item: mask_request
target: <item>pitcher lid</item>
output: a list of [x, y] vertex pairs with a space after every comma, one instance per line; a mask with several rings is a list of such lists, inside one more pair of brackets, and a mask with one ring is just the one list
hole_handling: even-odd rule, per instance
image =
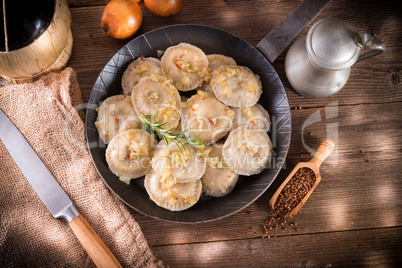
[[357, 60], [361, 50], [360, 37], [354, 27], [345, 21], [337, 18], [326, 18], [328, 19], [323, 19], [315, 23], [308, 32], [306, 39], [306, 46], [310, 60], [319, 67], [330, 70], [338, 70], [351, 67]]

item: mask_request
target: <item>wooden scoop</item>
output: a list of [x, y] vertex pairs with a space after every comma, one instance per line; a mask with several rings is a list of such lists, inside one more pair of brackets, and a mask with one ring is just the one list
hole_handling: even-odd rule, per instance
[[320, 181], [321, 180], [321, 176], [319, 172], [319, 168], [322, 163], [331, 153], [335, 147], [335, 143], [329, 139], [327, 139], [322, 142], [313, 158], [308, 162], [302, 162], [298, 163], [272, 197], [269, 204], [273, 212], [274, 211], [276, 202], [278, 197], [282, 190], [289, 181], [297, 171], [301, 168], [305, 167], [311, 169], [315, 173], [316, 179], [314, 184], [302, 200], [290, 211], [285, 215], [280, 215], [281, 217], [290, 219], [298, 212], [310, 196]]

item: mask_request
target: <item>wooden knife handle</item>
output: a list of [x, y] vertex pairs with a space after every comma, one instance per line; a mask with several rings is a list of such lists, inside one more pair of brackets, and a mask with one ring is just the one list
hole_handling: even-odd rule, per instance
[[115, 257], [92, 228], [81, 214], [69, 222], [69, 225], [80, 242], [91, 258], [98, 267], [122, 267], [118, 261]]

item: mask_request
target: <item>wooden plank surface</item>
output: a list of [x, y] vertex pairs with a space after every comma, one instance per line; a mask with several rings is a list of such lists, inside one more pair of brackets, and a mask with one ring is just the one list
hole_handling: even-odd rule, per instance
[[[322, 164], [321, 169], [322, 180], [305, 205], [302, 209], [302, 213], [295, 216], [294, 221], [298, 224], [299, 232], [289, 225], [292, 221], [285, 224], [287, 229], [270, 230], [271, 235], [283, 235], [328, 232], [398, 226], [402, 226], [402, 185], [400, 171], [394, 167], [400, 164], [402, 157], [402, 132], [397, 130], [390, 130], [384, 133], [383, 128], [390, 129], [396, 125], [402, 126], [402, 113], [397, 114], [393, 112], [402, 108], [401, 103], [394, 103], [386, 106], [379, 104], [344, 106], [338, 106], [338, 116], [322, 120], [303, 129], [301, 122], [305, 122], [307, 118], [316, 113], [329, 114], [328, 108], [315, 108], [292, 111], [292, 140], [286, 166], [280, 173], [271, 188], [254, 203], [243, 211], [227, 218], [214, 222], [192, 225], [169, 223], [153, 220], [136, 212], [132, 212], [140, 224], [150, 245], [159, 245], [204, 242], [224, 240], [237, 240], [249, 237], [259, 237], [264, 234], [265, 221], [271, 217], [268, 204], [275, 190], [298, 162], [310, 160], [312, 156], [304, 155], [307, 151], [300, 138], [303, 130], [305, 137], [304, 141], [307, 147], [316, 149], [327, 136], [335, 140], [333, 124], [338, 124], [338, 142], [332, 155]], [[332, 133], [327, 133], [327, 126], [331, 127]], [[269, 225], [274, 228], [275, 224]]]
[[153, 251], [155, 255], [163, 260], [172, 267], [300, 267], [400, 267], [402, 263], [402, 257], [400, 253], [400, 244], [402, 240], [402, 227], [377, 229], [342, 232], [335, 232], [327, 234], [320, 233], [294, 236], [278, 236], [274, 238], [257, 238], [242, 240], [223, 241], [207, 243], [175, 245], [170, 246], [154, 247]]
[[[163, 222], [129, 209], [142, 228], [148, 242], [156, 256], [172, 267], [277, 267], [402, 267], [402, 178], [399, 168], [402, 164], [402, 88], [401, 81], [402, 59], [402, 26], [401, 5], [398, 1], [358, 0], [333, 0], [316, 19], [338, 17], [349, 21], [361, 34], [368, 31], [387, 45], [387, 51], [381, 55], [355, 64], [345, 87], [335, 95], [322, 99], [310, 99], [300, 96], [291, 88], [284, 71], [285, 50], [273, 64], [285, 87], [292, 110], [292, 136], [288, 156], [284, 168], [268, 191], [246, 209], [229, 217], [216, 221], [194, 225]], [[291, 1], [245, 0], [187, 0], [178, 14], [169, 18], [160, 18], [152, 15], [143, 7], [143, 24], [135, 37], [154, 29], [174, 24], [193, 23], [217, 27], [232, 33], [255, 45], [287, 16], [302, 0]], [[114, 54], [130, 40], [116, 40], [106, 35], [100, 27], [101, 14], [108, 0], [68, 0], [72, 16], [73, 52], [68, 65], [76, 70], [84, 101], [88, 100], [93, 85], [101, 70]], [[300, 213], [282, 226], [278, 221], [270, 225], [265, 222], [271, 218], [268, 202], [275, 190], [299, 161], [307, 161], [312, 157], [306, 154], [309, 149], [316, 149], [326, 137], [336, 140], [336, 149], [321, 167], [322, 180]], [[0, 86], [8, 84], [5, 80], [0, 79]], [[261, 236], [271, 236], [262, 240]], [[301, 35], [308, 33], [306, 28]]]
[[[387, 51], [383, 55], [357, 63], [352, 69], [351, 75], [345, 87], [335, 95], [327, 99], [338, 99], [341, 104], [370, 103], [381, 103], [402, 99], [400, 79], [402, 63], [400, 48], [402, 21], [393, 3], [377, 5], [377, 1], [345, 1], [334, 1], [316, 18], [333, 17], [339, 17], [347, 20], [361, 33], [368, 31], [374, 32], [375, 36], [384, 41], [387, 46]], [[197, 0], [185, 4], [182, 10], [177, 15], [170, 18], [161, 18], [154, 16], [143, 8], [144, 17], [142, 26], [136, 36], [157, 28], [173, 24], [190, 23], [202, 24], [220, 28], [236, 35], [255, 45], [297, 6], [302, 1], [286, 2], [275, 2], [275, 8], [270, 8], [270, 1], [227, 1], [203, 1]], [[106, 35], [99, 26], [104, 5], [87, 6], [87, 2], [74, 1], [75, 6], [83, 5], [84, 7], [71, 8], [72, 20], [72, 28], [74, 39], [73, 53], [69, 65], [77, 70], [78, 78], [82, 88], [84, 100], [88, 99], [90, 91], [98, 75], [107, 62], [120, 48], [130, 40], [115, 40]], [[291, 105], [300, 105], [300, 96], [292, 90], [284, 72], [284, 60], [287, 50], [285, 50], [277, 60], [274, 65], [286, 88]], [[321, 104], [315, 100], [303, 99], [304, 106], [316, 107]], [[384, 23], [389, 23], [393, 27], [383, 27]], [[357, 20], [353, 15], [357, 13], [361, 14]], [[377, 12], [370, 12], [373, 8]], [[308, 28], [302, 34], [306, 33]]]
[[[285, 87], [291, 107], [302, 107], [302, 109], [292, 109], [292, 138], [286, 165], [270, 189], [246, 209], [236, 214], [218, 221], [194, 225], [175, 224], [156, 220], [132, 210], [156, 256], [173, 267], [237, 267], [241, 266], [264, 267], [305, 267], [366, 266], [399, 267], [402, 261], [400, 255], [402, 240], [402, 185], [400, 173], [397, 167], [402, 163], [402, 87], [400, 81], [402, 65], [401, 47], [402, 33], [402, 21], [397, 3], [393, 2], [340, 0], [332, 2], [317, 18], [340, 17], [350, 22], [361, 33], [369, 31], [387, 44], [387, 51], [380, 56], [357, 63], [353, 67], [348, 82], [339, 93], [324, 99], [307, 99], [295, 93], [287, 81], [284, 69], [285, 50], [273, 64]], [[155, 17], [143, 8], [144, 20], [138, 35], [163, 26], [181, 23], [195, 23], [221, 28], [237, 35], [254, 46], [302, 1], [275, 1], [253, 0], [187, 1], [178, 15], [166, 19]], [[107, 1], [83, 1], [72, 1], [73, 32], [75, 43], [72, 57], [69, 64], [77, 71], [84, 99], [87, 100], [94, 81], [105, 64], [129, 40], [119, 41], [106, 36], [99, 27], [101, 14]], [[268, 202], [273, 193], [297, 162], [311, 159], [306, 154], [308, 147], [314, 149], [327, 137], [336, 138], [337, 146], [334, 152], [321, 167], [322, 181], [300, 213], [291, 221], [281, 226], [279, 222], [269, 225], [264, 222], [271, 217]], [[321, 121], [308, 125], [304, 122], [319, 113]], [[260, 239], [268, 235], [277, 239]], [[266, 235], [264, 226], [269, 227]], [[306, 35], [307, 28], [300, 35]]]

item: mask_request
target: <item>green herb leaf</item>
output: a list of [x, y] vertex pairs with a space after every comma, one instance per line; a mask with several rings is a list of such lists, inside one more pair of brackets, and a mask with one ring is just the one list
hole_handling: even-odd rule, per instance
[[161, 123], [154, 121], [155, 117], [160, 113], [158, 112], [154, 115], [148, 115], [142, 114], [143, 123], [143, 127], [141, 137], [145, 130], [146, 129], [153, 134], [155, 131], [159, 138], [164, 141], [167, 146], [169, 142], [169, 139], [173, 141], [182, 153], [184, 148], [190, 151], [188, 144], [190, 144], [196, 147], [204, 145], [198, 141], [199, 135], [196, 137], [189, 136], [189, 137], [182, 135], [187, 129], [177, 134], [173, 133], [172, 132], [174, 128], [167, 130], [165, 130], [163, 126], [167, 124], [167, 122]]

